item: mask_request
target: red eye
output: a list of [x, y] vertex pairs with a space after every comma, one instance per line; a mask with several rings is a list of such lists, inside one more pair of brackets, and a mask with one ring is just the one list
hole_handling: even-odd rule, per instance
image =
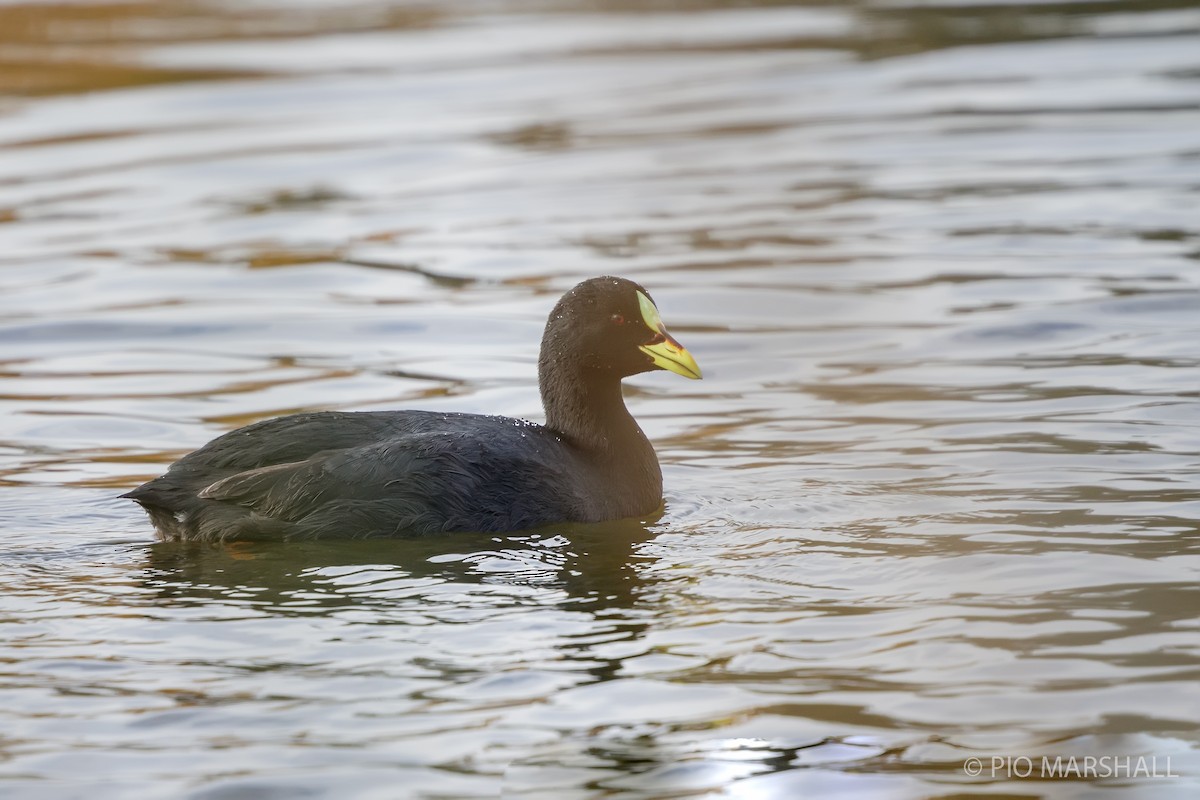
[[612, 323], [617, 324], [624, 324], [625, 320], [621, 314], [613, 314], [611, 318]]

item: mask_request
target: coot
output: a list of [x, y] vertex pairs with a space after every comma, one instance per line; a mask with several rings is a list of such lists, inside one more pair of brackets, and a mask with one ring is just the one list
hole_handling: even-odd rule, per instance
[[173, 464], [165, 474], [123, 495], [146, 509], [161, 539], [205, 541], [423, 535], [461, 531], [498, 532], [519, 530], [556, 522], [595, 522], [652, 513], [661, 506], [662, 476], [654, 449], [623, 403], [621, 378], [661, 368], [695, 380], [702, 376], [694, 358], [667, 331], [648, 292], [634, 281], [607, 276], [586, 280], [565, 294], [551, 312], [542, 339], [537, 371], [546, 425], [499, 416], [413, 411], [303, 413], [258, 422], [223, 435]]

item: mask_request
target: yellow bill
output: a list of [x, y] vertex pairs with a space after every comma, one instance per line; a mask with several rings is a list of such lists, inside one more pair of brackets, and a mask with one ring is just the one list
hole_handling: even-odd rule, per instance
[[677, 341], [668, 333], [656, 307], [646, 294], [637, 292], [642, 318], [647, 327], [657, 335], [650, 344], [642, 345], [638, 348], [648, 356], [655, 365], [690, 379], [702, 379], [702, 373], [693, 356]]

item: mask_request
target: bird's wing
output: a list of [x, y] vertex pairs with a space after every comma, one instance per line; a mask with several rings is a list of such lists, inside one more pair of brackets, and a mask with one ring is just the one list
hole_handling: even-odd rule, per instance
[[415, 411], [403, 416], [355, 412], [310, 412], [260, 421], [220, 436], [173, 464], [172, 471], [209, 473], [232, 470], [246, 470], [302, 462], [322, 452], [355, 447], [384, 439], [397, 426], [393, 420], [402, 419], [413, 425], [420, 424], [427, 415]]
[[[269, 517], [294, 522], [335, 501], [392, 499], [420, 507], [431, 495], [425, 493], [438, 488], [429, 484], [447, 481], [455, 477], [438, 458], [423, 454], [422, 437], [410, 436], [356, 448], [319, 452], [303, 460], [248, 469], [223, 478], [202, 489], [199, 498], [231, 503], [249, 508]], [[470, 476], [464, 473], [457, 479], [466, 480]]]
[[514, 530], [571, 518], [578, 502], [563, 463], [535, 449], [516, 448], [473, 436], [428, 433], [407, 435], [357, 448], [320, 453], [302, 461], [245, 470], [217, 481], [201, 490], [199, 498], [235, 504], [270, 518], [292, 524], [296, 536], [321, 536], [347, 527], [347, 519], [368, 535], [391, 535], [403, 532], [482, 531]]

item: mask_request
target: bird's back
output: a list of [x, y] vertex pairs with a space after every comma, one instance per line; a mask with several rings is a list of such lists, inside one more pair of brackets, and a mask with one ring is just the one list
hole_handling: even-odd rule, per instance
[[326, 536], [399, 536], [461, 531], [517, 530], [557, 521], [589, 521], [607, 501], [594, 495], [604, 491], [590, 465], [573, 447], [542, 426], [503, 417], [411, 411], [394, 412], [317, 412], [271, 419], [227, 433], [176, 462], [167, 473], [124, 495], [145, 507], [162, 538], [215, 541], [237, 538], [310, 538]]

